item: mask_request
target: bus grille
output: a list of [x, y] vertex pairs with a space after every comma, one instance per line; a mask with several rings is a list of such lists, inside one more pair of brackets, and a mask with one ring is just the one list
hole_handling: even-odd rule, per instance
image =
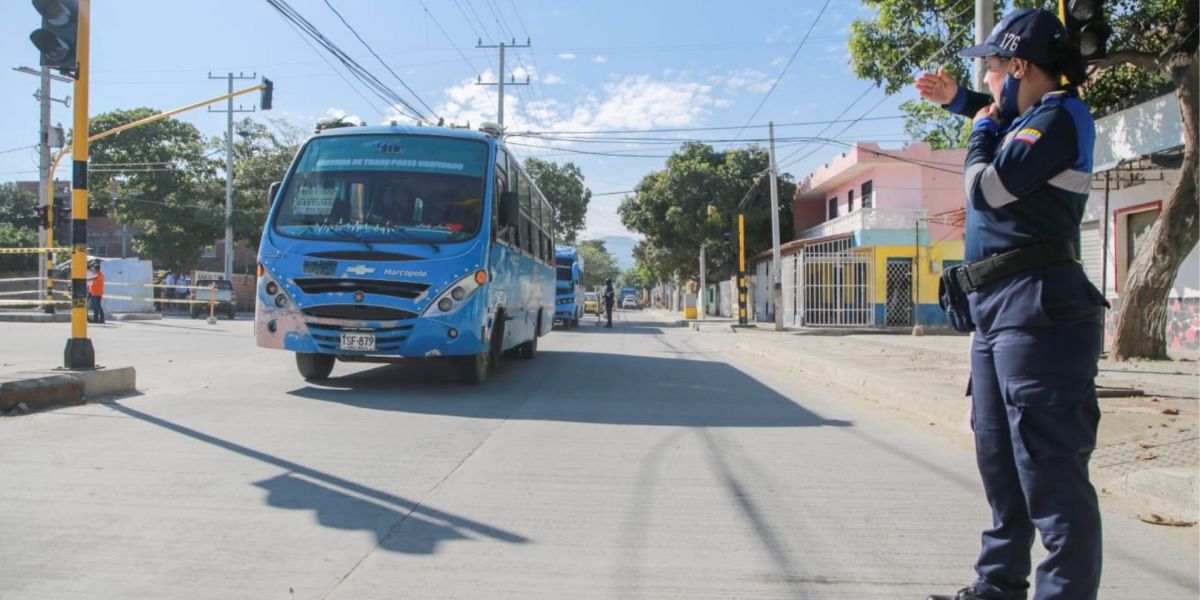
[[374, 306], [354, 304], [350, 305], [326, 305], [303, 308], [302, 312], [307, 316], [323, 318], [359, 320], [404, 320], [418, 317], [417, 313], [405, 310]]
[[305, 294], [316, 294], [360, 291], [366, 294], [371, 294], [410, 299], [418, 297], [428, 289], [428, 284], [398, 281], [366, 279], [336, 278], [296, 278], [294, 282]]

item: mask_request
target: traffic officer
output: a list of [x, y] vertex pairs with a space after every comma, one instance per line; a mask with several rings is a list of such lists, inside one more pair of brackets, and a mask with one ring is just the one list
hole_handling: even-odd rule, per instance
[[612, 279], [610, 278], [606, 280], [606, 287], [603, 297], [603, 301], [607, 316], [607, 321], [606, 328], [612, 328], [612, 315], [615, 302], [615, 292]]
[[991, 97], [961, 88], [944, 72], [923, 74], [915, 84], [921, 96], [961, 115], [974, 117], [964, 172], [966, 193], [965, 264], [953, 279], [965, 293], [975, 330], [971, 351], [972, 422], [978, 465], [994, 524], [983, 532], [975, 582], [951, 596], [931, 595], [928, 600], [1026, 599], [1035, 529], [1049, 554], [1037, 569], [1035, 599], [1096, 599], [1101, 571], [1101, 523], [1096, 493], [1088, 477], [1088, 461], [1094, 448], [1100, 414], [1094, 384], [1101, 345], [1102, 296], [1086, 278], [1073, 249], [1090, 188], [1095, 131], [1092, 116], [1072, 85], [1085, 80], [1085, 66], [1060, 21], [1050, 12], [1024, 8], [1005, 16], [983, 44], [962, 51], [960, 57], [985, 57]]

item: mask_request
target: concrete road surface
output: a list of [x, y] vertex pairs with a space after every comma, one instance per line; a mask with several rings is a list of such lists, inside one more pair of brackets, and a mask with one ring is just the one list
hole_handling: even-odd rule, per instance
[[[338, 364], [330, 381], [311, 385], [298, 377], [291, 354], [255, 348], [250, 322], [151, 321], [92, 326], [98, 363], [137, 367], [141, 396], [0, 420], [0, 598], [432, 599], [437, 598], [719, 598], [918, 599], [933, 591], [950, 592], [971, 579], [979, 532], [989, 519], [969, 447], [870, 404], [839, 397], [822, 385], [761, 366], [733, 349], [733, 334], [696, 333], [632, 310], [619, 313], [615, 329], [598, 328], [590, 318], [576, 329], [551, 333], [534, 361], [509, 361], [484, 387], [461, 386], [441, 364], [424, 362], [395, 366]], [[1197, 530], [1154, 527], [1114, 510], [1107, 513], [1103, 599], [1194, 599], [1199, 595]], [[42, 368], [59, 364], [69, 329], [63, 324], [4, 324], [0, 369]]]

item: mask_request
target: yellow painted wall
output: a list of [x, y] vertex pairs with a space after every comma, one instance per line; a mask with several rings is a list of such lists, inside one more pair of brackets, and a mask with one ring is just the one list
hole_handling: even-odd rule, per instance
[[[945, 260], [962, 260], [964, 252], [963, 242], [959, 240], [949, 240], [936, 243], [931, 247], [920, 247], [920, 264], [916, 270], [919, 286], [919, 304], [934, 304], [938, 302], [937, 293], [938, 283]], [[887, 263], [889, 258], [907, 258], [911, 260], [914, 256], [914, 246], [874, 246], [875, 296], [874, 303], [886, 303], [886, 279]]]

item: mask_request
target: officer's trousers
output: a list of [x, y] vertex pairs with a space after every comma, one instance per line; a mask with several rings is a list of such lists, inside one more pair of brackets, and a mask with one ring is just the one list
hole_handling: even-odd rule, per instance
[[1102, 345], [1102, 298], [1074, 262], [1031, 270], [990, 284], [970, 294], [972, 317], [977, 326], [971, 353], [973, 399], [971, 421], [975, 437], [978, 468], [993, 515], [993, 527], [982, 532], [982, 550], [976, 563], [977, 588], [999, 599], [1026, 599], [1036, 529], [1050, 555], [1036, 569], [1036, 599], [1096, 599], [1101, 569], [1101, 524], [1097, 497], [1088, 475], [1088, 462], [1095, 445], [1100, 414], [1094, 384], [1097, 362]]

